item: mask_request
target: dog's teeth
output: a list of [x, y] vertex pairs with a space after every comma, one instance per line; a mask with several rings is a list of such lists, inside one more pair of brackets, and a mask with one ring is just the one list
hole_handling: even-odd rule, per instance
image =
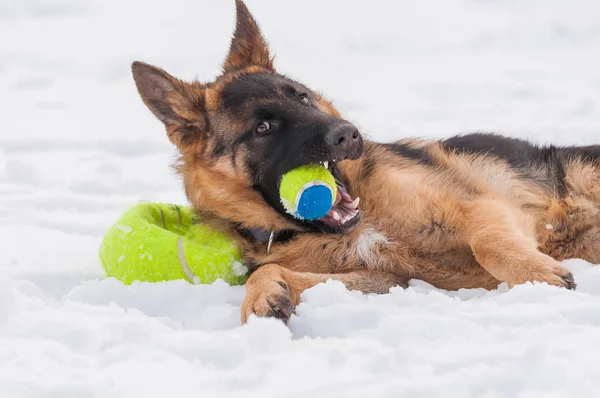
[[344, 224], [354, 218], [358, 212], [359, 211], [352, 211], [346, 215], [341, 221], [342, 224]]
[[323, 165], [327, 170], [329, 167], [329, 163], [330, 162], [326, 161], [324, 163], [323, 161]]
[[360, 202], [360, 198], [358, 197], [351, 202], [352, 203], [348, 203], [345, 205], [349, 208], [353, 209], [357, 209], [358, 207]]
[[334, 220], [339, 221], [341, 220], [341, 218], [338, 212], [336, 211], [334, 211], [332, 215], [334, 219]]

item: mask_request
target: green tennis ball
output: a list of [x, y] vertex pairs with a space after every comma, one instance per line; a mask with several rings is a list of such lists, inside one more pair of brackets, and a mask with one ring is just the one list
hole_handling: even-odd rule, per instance
[[241, 251], [227, 236], [204, 225], [196, 222], [194, 213], [191, 208], [166, 204], [140, 203], [125, 213], [105, 234], [99, 252], [100, 258], [107, 276], [115, 278], [127, 284], [137, 281], [154, 282], [183, 279], [195, 284], [204, 283], [211, 283], [220, 278], [232, 285], [245, 284], [247, 269], [242, 263]]
[[327, 215], [334, 203], [337, 195], [337, 186], [334, 178], [327, 168], [319, 164], [311, 164], [294, 169], [283, 175], [280, 185], [279, 191], [281, 202], [287, 212], [298, 219], [309, 220], [319, 219]]

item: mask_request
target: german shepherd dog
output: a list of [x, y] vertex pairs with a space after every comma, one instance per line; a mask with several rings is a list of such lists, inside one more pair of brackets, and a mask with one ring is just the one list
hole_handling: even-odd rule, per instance
[[[600, 146], [574, 147], [538, 147], [527, 142], [491, 134], [473, 134], [436, 141], [407, 139], [385, 144], [369, 142], [322, 95], [276, 72], [263, 35], [242, 0], [236, 0], [237, 17], [236, 28], [221, 76], [210, 83], [184, 82], [155, 67], [136, 61], [132, 66], [134, 79], [144, 103], [165, 126], [168, 137], [182, 155], [176, 167], [184, 182], [185, 191], [200, 219], [225, 232], [241, 246], [251, 271], [240, 316], [244, 323], [250, 315], [279, 317], [287, 322], [304, 290], [329, 279], [340, 280], [347, 288], [368, 293], [387, 293], [392, 286], [406, 287], [409, 278], [419, 278], [441, 289], [480, 288], [492, 289], [504, 281], [510, 286], [536, 281], [575, 290], [574, 278], [558, 261], [578, 257], [593, 263], [600, 263]], [[283, 208], [277, 192], [281, 175], [300, 165], [323, 163], [336, 178], [339, 192], [334, 206], [325, 218], [304, 222], [290, 216]]]

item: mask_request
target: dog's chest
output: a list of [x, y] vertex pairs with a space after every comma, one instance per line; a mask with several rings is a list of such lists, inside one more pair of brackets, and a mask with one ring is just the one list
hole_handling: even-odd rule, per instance
[[391, 244], [385, 234], [372, 227], [368, 227], [361, 230], [356, 239], [353, 246], [354, 255], [357, 256], [360, 262], [366, 265], [377, 263], [382, 259], [377, 256], [382, 256], [381, 249]]

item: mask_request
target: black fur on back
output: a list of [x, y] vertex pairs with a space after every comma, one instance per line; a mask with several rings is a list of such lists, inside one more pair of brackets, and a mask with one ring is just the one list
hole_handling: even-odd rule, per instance
[[430, 156], [426, 150], [422, 148], [416, 148], [412, 147], [407, 144], [403, 143], [387, 143], [383, 144], [379, 144], [394, 153], [401, 156], [417, 161], [421, 164], [431, 166], [435, 164], [434, 160]]
[[[523, 177], [554, 189], [559, 197], [564, 197], [567, 193], [565, 164], [575, 159], [579, 159], [584, 162], [595, 163], [600, 162], [600, 145], [581, 147], [538, 146], [524, 140], [500, 136], [496, 134], [480, 133], [457, 136], [441, 141], [441, 143], [446, 149], [460, 153], [467, 153], [489, 155], [505, 161]], [[545, 181], [539, 181], [539, 169], [544, 173]]]

